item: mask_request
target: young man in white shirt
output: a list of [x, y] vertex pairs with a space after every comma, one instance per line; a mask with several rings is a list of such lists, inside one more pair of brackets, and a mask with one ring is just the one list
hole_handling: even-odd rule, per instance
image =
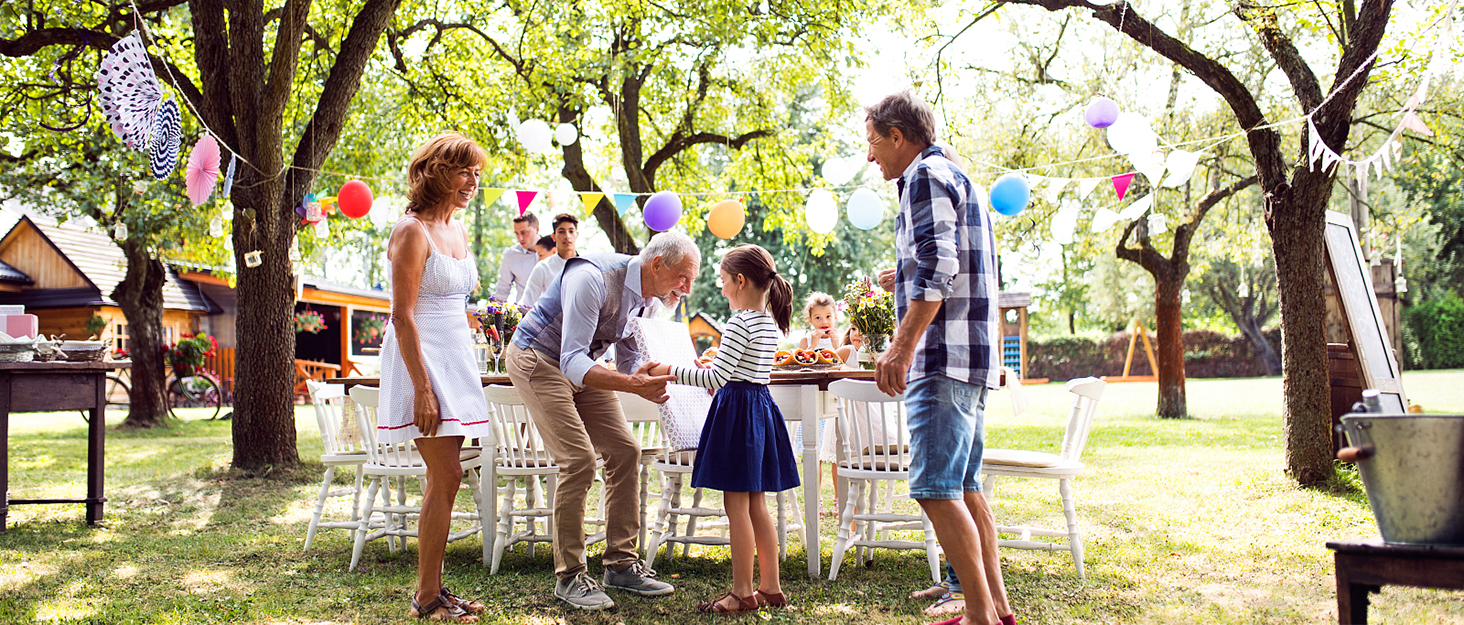
[[[524, 291], [533, 268], [538, 261], [538, 254], [532, 249], [538, 237], [538, 218], [533, 212], [527, 212], [513, 219], [513, 230], [517, 243], [505, 249], [502, 255], [499, 270], [499, 277], [494, 298], [501, 301], [517, 301], [522, 303]], [[511, 293], [517, 296], [510, 300]]]
[[569, 213], [562, 213], [555, 216], [552, 225], [556, 253], [541, 261], [535, 266], [528, 280], [521, 303], [531, 308], [549, 285], [562, 271], [567, 260], [578, 255], [576, 248], [578, 219]]

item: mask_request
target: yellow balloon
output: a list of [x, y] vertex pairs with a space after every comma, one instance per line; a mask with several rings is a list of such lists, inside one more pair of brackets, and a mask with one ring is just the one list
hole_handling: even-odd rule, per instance
[[735, 200], [729, 199], [716, 203], [709, 213], [707, 222], [708, 228], [715, 236], [724, 239], [729, 239], [737, 235], [743, 229], [745, 222], [745, 210], [742, 204]]

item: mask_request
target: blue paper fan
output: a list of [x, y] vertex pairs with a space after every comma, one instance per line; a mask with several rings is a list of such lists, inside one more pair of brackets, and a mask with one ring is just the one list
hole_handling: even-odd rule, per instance
[[180, 152], [181, 128], [181, 113], [175, 100], [168, 100], [162, 104], [157, 113], [150, 137], [149, 156], [153, 176], [159, 180], [165, 180], [175, 168]]

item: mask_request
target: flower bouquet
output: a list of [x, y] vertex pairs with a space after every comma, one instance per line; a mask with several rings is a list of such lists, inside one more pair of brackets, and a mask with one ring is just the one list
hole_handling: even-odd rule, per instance
[[865, 277], [855, 281], [845, 287], [844, 309], [850, 320], [851, 324], [865, 340], [865, 348], [874, 356], [887, 349], [889, 340], [894, 332], [897, 319], [892, 295], [881, 288], [870, 278]]
[[203, 372], [203, 367], [206, 358], [215, 355], [218, 347], [215, 339], [207, 334], [200, 333], [196, 335], [184, 334], [182, 339], [175, 344], [165, 345], [163, 349], [169, 364], [173, 369], [174, 376], [179, 378], [188, 377]]
[[485, 374], [491, 369], [495, 371], [501, 370], [500, 360], [507, 346], [528, 308], [494, 299], [490, 299], [480, 304], [478, 311], [473, 315], [480, 325], [487, 344], [478, 346], [482, 353], [480, 357], [480, 367]]

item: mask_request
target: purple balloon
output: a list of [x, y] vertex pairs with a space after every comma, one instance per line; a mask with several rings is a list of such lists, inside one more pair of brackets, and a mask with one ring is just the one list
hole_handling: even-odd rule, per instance
[[678, 195], [673, 192], [663, 191], [652, 195], [647, 201], [643, 208], [644, 221], [651, 230], [658, 231], [668, 231], [678, 223], [682, 213], [682, 206]]
[[1086, 110], [1085, 117], [1087, 123], [1094, 128], [1106, 128], [1115, 122], [1119, 114], [1119, 107], [1114, 101], [1104, 96], [1097, 96], [1091, 101]]

